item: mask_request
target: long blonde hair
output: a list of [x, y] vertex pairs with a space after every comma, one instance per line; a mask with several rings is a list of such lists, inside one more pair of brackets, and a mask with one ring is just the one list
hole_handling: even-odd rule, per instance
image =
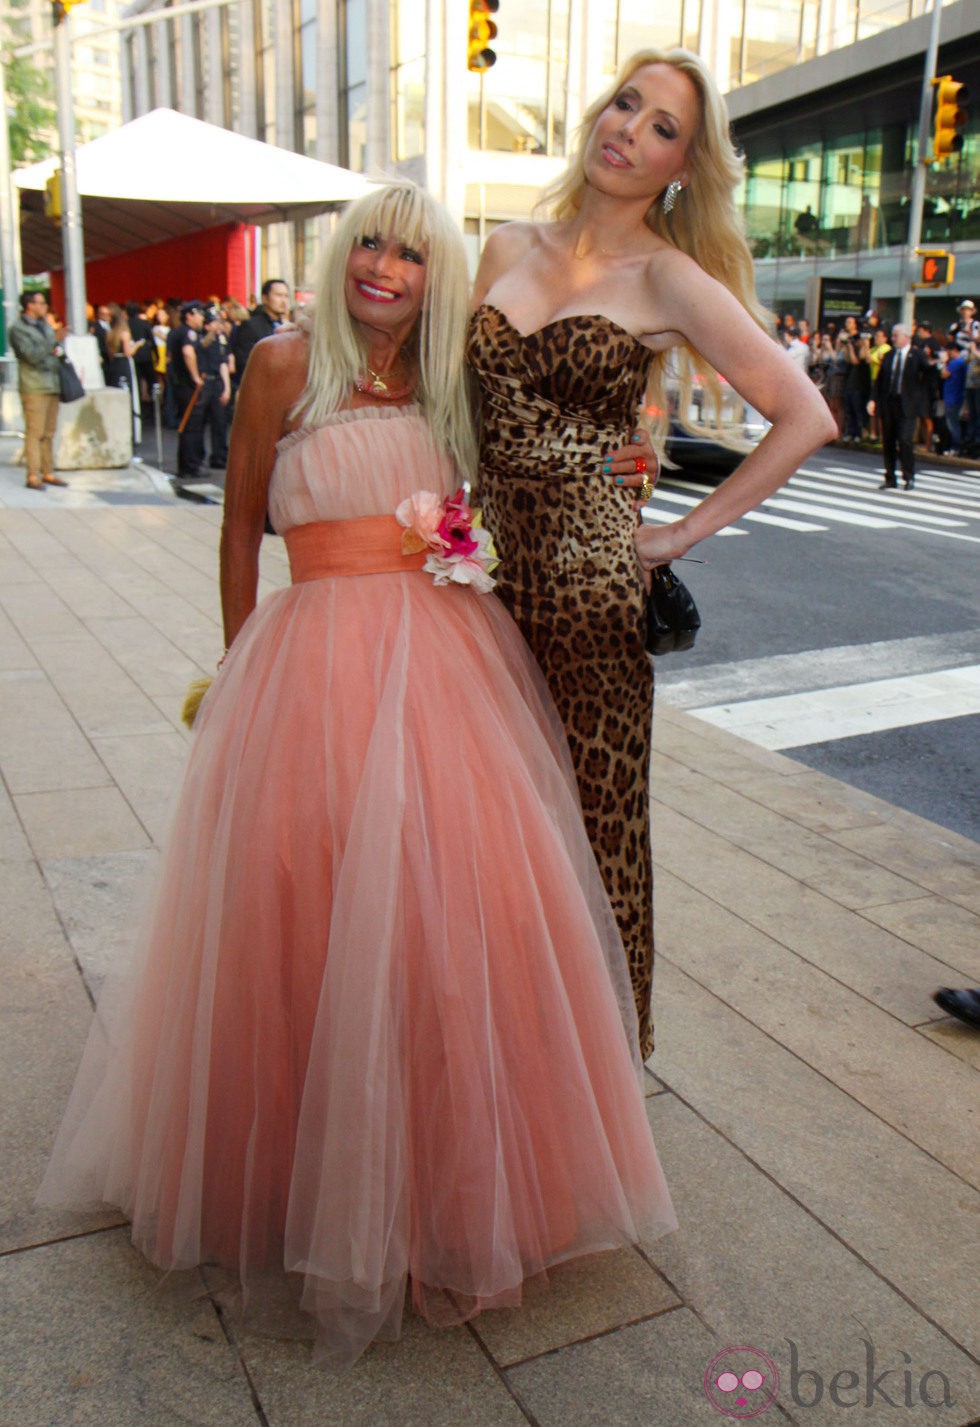
[[[725, 286], [764, 330], [772, 332], [772, 318], [756, 296], [752, 257], [732, 195], [742, 176], [743, 160], [732, 142], [728, 115], [716, 82], [700, 58], [688, 50], [676, 48], [664, 51], [652, 49], [637, 51], [623, 63], [614, 81], [585, 111], [571, 159], [563, 175], [543, 193], [540, 206], [555, 220], [569, 220], [580, 210], [587, 183], [584, 161], [588, 140], [599, 116], [638, 69], [663, 62], [688, 76], [700, 97], [700, 122], [690, 141], [685, 165], [690, 179], [669, 214], [664, 213], [660, 194], [653, 198], [643, 218], [649, 230], [693, 259], [702, 269]], [[694, 348], [686, 342], [666, 352], [653, 354], [648, 378], [645, 421], [655, 445], [661, 451], [668, 424], [667, 369], [678, 380], [680, 424], [690, 407], [691, 390], [695, 375], [703, 379], [712, 414], [706, 425], [727, 444], [740, 445], [720, 429], [721, 387], [715, 371]]]
[[363, 236], [391, 236], [422, 255], [427, 270], [422, 311], [410, 342], [420, 370], [417, 398], [425, 413], [433, 441], [452, 456], [464, 477], [471, 477], [476, 467], [476, 444], [463, 357], [468, 308], [468, 273], [462, 236], [443, 206], [412, 182], [390, 182], [348, 206], [327, 244], [321, 268], [311, 332], [307, 383], [294, 411], [307, 425], [318, 425], [347, 404], [355, 381], [364, 374], [367, 356], [364, 342], [355, 329], [344, 296], [347, 263], [354, 244]]

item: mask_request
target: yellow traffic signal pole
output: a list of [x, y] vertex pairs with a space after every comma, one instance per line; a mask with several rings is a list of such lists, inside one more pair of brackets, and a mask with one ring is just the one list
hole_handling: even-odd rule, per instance
[[930, 32], [924, 67], [916, 158], [910, 200], [909, 226], [903, 272], [902, 323], [912, 332], [914, 322], [915, 298], [914, 284], [917, 264], [917, 251], [921, 240], [923, 211], [927, 165], [932, 161], [930, 142], [934, 81], [938, 56], [941, 16], [941, 0], [932, 0], [932, 14]]

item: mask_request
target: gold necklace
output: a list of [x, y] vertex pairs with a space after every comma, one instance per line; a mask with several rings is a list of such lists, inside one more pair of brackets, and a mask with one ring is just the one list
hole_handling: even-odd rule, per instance
[[[355, 382], [356, 389], [363, 394], [372, 396], [381, 401], [391, 401], [400, 399], [412, 392], [414, 388], [414, 381], [403, 378], [402, 386], [391, 386], [382, 375], [374, 371], [370, 366], [366, 365], [367, 378], [358, 378]], [[389, 379], [392, 374], [388, 373]]]

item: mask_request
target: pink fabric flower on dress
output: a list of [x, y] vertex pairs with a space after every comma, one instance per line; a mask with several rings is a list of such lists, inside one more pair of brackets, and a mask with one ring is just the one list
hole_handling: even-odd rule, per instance
[[406, 529], [402, 539], [402, 554], [417, 553], [426, 548], [435, 549], [444, 549], [438, 530], [445, 513], [445, 501], [432, 491], [419, 490], [401, 502], [395, 512], [396, 519]]
[[475, 553], [479, 548], [478, 542], [472, 536], [473, 514], [466, 501], [463, 489], [459, 488], [453, 497], [445, 499], [445, 513], [438, 527], [438, 533], [450, 555], [457, 555], [465, 559]]
[[489, 572], [499, 563], [490, 535], [481, 526], [479, 512], [474, 513], [466, 502], [463, 489], [459, 488], [452, 497], [441, 498], [429, 491], [418, 491], [399, 504], [395, 512], [396, 520], [406, 528], [402, 540], [402, 553], [410, 554], [431, 550], [422, 569], [432, 574], [437, 585], [453, 583], [473, 585], [482, 594], [490, 591], [495, 583]]

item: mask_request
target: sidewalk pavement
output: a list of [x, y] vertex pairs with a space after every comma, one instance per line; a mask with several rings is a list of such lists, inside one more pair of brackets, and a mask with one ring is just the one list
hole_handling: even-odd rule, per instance
[[[312, 1369], [306, 1343], [253, 1337], [219, 1313], [203, 1273], [158, 1278], [135, 1254], [119, 1216], [42, 1213], [31, 1200], [61, 1115], [91, 1013], [91, 993], [125, 928], [131, 892], [154, 855], [187, 748], [178, 713], [188, 681], [212, 670], [221, 645], [216, 574], [220, 510], [173, 500], [141, 471], [74, 478], [68, 491], [22, 492], [23, 471], [0, 465], [0, 1017], [2, 1173], [0, 1177], [0, 1427], [205, 1427], [521, 1427], [694, 1427], [756, 1415], [764, 1387], [716, 1385], [723, 1368], [777, 1365], [782, 1384], [766, 1422], [967, 1425], [980, 1415], [980, 1380], [976, 1368], [977, 1069], [980, 1035], [940, 1016], [930, 996], [939, 984], [980, 985], [980, 846], [660, 703], [655, 721], [653, 804], [657, 874], [657, 1051], [648, 1068], [649, 1114], [682, 1226], [666, 1240], [562, 1268], [518, 1310], [483, 1314], [471, 1327], [436, 1332], [411, 1319], [401, 1343], [377, 1347], [345, 1378]], [[263, 542], [262, 593], [289, 579], [281, 541]]]

